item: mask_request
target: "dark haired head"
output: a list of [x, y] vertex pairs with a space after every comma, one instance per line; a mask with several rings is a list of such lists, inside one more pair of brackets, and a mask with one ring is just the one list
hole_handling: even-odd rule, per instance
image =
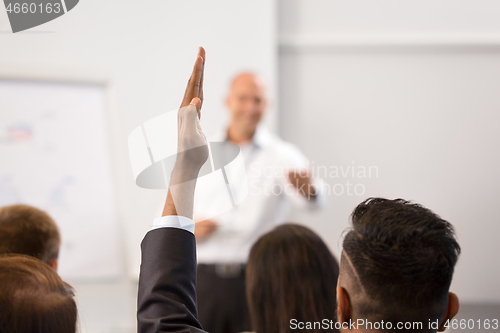
[[46, 333], [72, 333], [76, 332], [77, 310], [72, 289], [68, 284], [64, 283], [58, 275], [48, 265], [33, 257], [18, 255], [1, 255], [0, 263], [0, 332], [29, 333], [33, 332]]
[[428, 209], [418, 204], [399, 199], [391, 200], [380, 198], [369, 198], [357, 206], [352, 214], [352, 228], [344, 238], [339, 285], [345, 288], [352, 303], [354, 316], [373, 320], [398, 321], [423, 321], [425, 327], [429, 320], [443, 319], [448, 307], [449, 290], [456, 262], [460, 253], [460, 247], [456, 240], [453, 226]]
[[56, 224], [48, 214], [34, 207], [26, 205], [13, 205], [0, 208], [0, 254], [5, 254], [9, 253], [29, 255], [37, 258], [54, 268], [57, 266], [57, 262], [61, 240], [59, 230]]
[[[302, 226], [290, 224], [285, 224], [262, 236], [254, 245], [251, 250], [248, 262], [246, 275], [247, 295], [253, 330], [260, 333], [270, 332], [275, 333], [291, 332], [290, 320], [295, 319], [299, 322], [320, 322], [324, 319], [329, 319], [335, 321], [335, 307], [336, 297], [335, 288], [338, 277], [339, 267], [337, 262], [321, 238], [312, 231]], [[312, 330], [301, 330], [301, 332], [320, 332], [328, 330], [314, 329]]]

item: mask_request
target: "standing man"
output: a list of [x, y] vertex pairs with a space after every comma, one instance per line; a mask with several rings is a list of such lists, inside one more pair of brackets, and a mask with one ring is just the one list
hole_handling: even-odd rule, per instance
[[[246, 168], [248, 185], [248, 194], [244, 201], [231, 210], [211, 219], [204, 220], [203, 211], [196, 217], [195, 235], [197, 242], [197, 256], [198, 260], [197, 285], [199, 319], [205, 330], [218, 333], [247, 331], [251, 330], [245, 294], [245, 265], [251, 246], [260, 236], [286, 220], [291, 204], [296, 203], [312, 209], [320, 207], [325, 198], [321, 194], [321, 181], [312, 178], [306, 157], [293, 145], [284, 141], [259, 124], [267, 108], [267, 98], [264, 84], [258, 76], [252, 73], [241, 73], [233, 79], [226, 102], [230, 115], [230, 123], [226, 131], [212, 141], [230, 141], [240, 146]], [[218, 194], [213, 192], [205, 194], [215, 201]]]

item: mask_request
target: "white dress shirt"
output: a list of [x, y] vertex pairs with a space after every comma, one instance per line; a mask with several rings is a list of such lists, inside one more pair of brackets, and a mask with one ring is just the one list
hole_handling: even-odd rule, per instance
[[[316, 194], [314, 198], [308, 199], [299, 193], [288, 179], [288, 170], [308, 170], [308, 161], [302, 153], [293, 145], [284, 141], [263, 127], [258, 127], [252, 140], [240, 146], [245, 165], [248, 185], [248, 194], [244, 201], [234, 208], [211, 219], [218, 224], [214, 232], [204, 239], [197, 242], [197, 254], [198, 262], [206, 264], [225, 263], [245, 263], [252, 245], [263, 234], [273, 229], [276, 225], [287, 222], [294, 222], [285, 220], [293, 203], [312, 209], [320, 207], [325, 202], [325, 197], [322, 193], [322, 180], [314, 179], [313, 184]], [[216, 195], [227, 195], [227, 193], [215, 193], [207, 189], [201, 196], [206, 202], [217, 200]], [[221, 133], [218, 137], [210, 138], [212, 142], [227, 141], [227, 133]], [[194, 221], [203, 220], [203, 212], [197, 212]], [[239, 188], [233, 184], [233, 188]]]
[[155, 219], [151, 230], [154, 230], [160, 228], [166, 227], [182, 229], [190, 232], [194, 234], [194, 229], [195, 225], [193, 220], [187, 217], [174, 215], [168, 215], [170, 216], [165, 216]]

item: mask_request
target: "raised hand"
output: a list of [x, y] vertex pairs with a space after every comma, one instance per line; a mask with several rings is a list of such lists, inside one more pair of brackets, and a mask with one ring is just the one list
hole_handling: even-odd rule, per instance
[[[207, 141], [200, 124], [201, 110], [203, 99], [203, 81], [205, 57], [205, 50], [200, 46], [197, 58], [195, 62], [191, 76], [188, 82], [182, 103], [178, 113], [178, 150], [177, 161], [183, 168], [198, 169], [205, 163], [208, 157], [208, 150]], [[185, 180], [183, 176], [179, 181], [175, 180], [177, 182]]]
[[203, 98], [203, 77], [205, 58], [205, 50], [200, 46], [191, 76], [188, 82], [187, 86], [181, 106], [178, 112], [178, 151], [175, 165], [171, 175], [169, 190], [164, 209], [163, 216], [168, 215], [179, 215], [192, 218], [193, 212], [194, 192], [197, 178], [201, 167], [206, 161], [208, 157], [208, 150], [207, 141], [200, 124], [201, 110]]
[[181, 104], [180, 108], [187, 106], [192, 102], [193, 98], [199, 98], [201, 102], [199, 106], [198, 110], [201, 111], [203, 100], [203, 79], [204, 73], [205, 55], [205, 51], [203, 47], [200, 47], [197, 58], [194, 65], [193, 71], [187, 85], [182, 103]]

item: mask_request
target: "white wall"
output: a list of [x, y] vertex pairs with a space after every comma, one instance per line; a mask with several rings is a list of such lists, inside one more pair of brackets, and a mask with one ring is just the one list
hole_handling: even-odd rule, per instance
[[348, 216], [356, 205], [368, 196], [401, 197], [414, 200], [427, 206], [455, 225], [463, 252], [456, 270], [452, 288], [464, 302], [500, 302], [500, 289], [497, 285], [500, 275], [496, 257], [500, 250], [497, 236], [500, 232], [500, 220], [496, 207], [500, 192], [500, 156], [497, 149], [500, 144], [500, 37], [500, 3], [493, 1], [408, 1], [386, 0], [382, 1], [280, 0], [279, 5], [280, 64], [279, 69], [280, 127], [282, 136], [300, 147], [315, 165], [345, 167], [374, 166], [378, 167], [378, 177], [362, 178], [351, 176], [325, 179], [330, 186], [337, 184], [362, 184], [367, 191], [361, 195], [330, 195], [328, 208], [319, 214], [309, 215], [294, 211], [289, 220], [303, 222], [320, 232], [336, 254], [340, 253], [342, 232], [348, 225]]
[[[453, 285], [463, 300], [474, 302], [500, 301], [500, 292], [496, 285], [500, 274], [495, 255], [500, 249], [495, 237], [500, 231], [495, 206], [499, 194], [499, 125], [500, 29], [500, 3], [494, 0], [426, 0], [400, 1], [281, 0], [278, 14], [272, 1], [170, 1], [82, 0], [72, 11], [58, 19], [23, 33], [11, 34], [5, 13], [0, 9], [0, 72], [51, 73], [105, 78], [115, 90], [117, 135], [113, 149], [113, 165], [129, 275], [136, 276], [139, 260], [139, 243], [155, 215], [164, 192], [138, 189], [133, 182], [126, 145], [128, 133], [142, 122], [178, 106], [198, 44], [207, 48], [206, 94], [204, 127], [209, 133], [226, 121], [222, 100], [229, 76], [239, 69], [256, 69], [267, 77], [274, 96], [276, 60], [275, 20], [279, 15], [279, 80], [280, 118], [279, 125], [271, 112], [270, 127], [278, 127], [285, 138], [297, 144], [317, 165], [332, 166], [378, 166], [379, 177], [367, 179], [326, 179], [330, 185], [349, 180], [366, 185], [364, 196], [330, 196], [328, 209], [313, 217], [295, 212], [290, 219], [305, 222], [320, 232], [335, 252], [339, 254], [341, 233], [347, 225], [348, 214], [366, 195], [404, 197], [422, 202], [456, 225], [463, 251]], [[76, 285], [85, 328], [93, 332], [134, 330], [135, 286], [122, 282], [118, 285], [107, 281], [97, 285]]]
[[[42, 76], [97, 78], [108, 82], [113, 88], [117, 114], [108, 115], [116, 130], [112, 147], [118, 207], [124, 240], [124, 249], [128, 274], [135, 278], [138, 272], [140, 259], [140, 241], [159, 212], [165, 192], [140, 189], [134, 183], [128, 154], [127, 137], [130, 131], [156, 115], [178, 108], [199, 46], [204, 46], [207, 52], [205, 82], [205, 100], [202, 123], [208, 135], [224, 125], [227, 119], [223, 101], [231, 76], [241, 70], [256, 70], [269, 81], [271, 99], [275, 93], [275, 83], [277, 51], [275, 36], [276, 24], [275, 2], [266, 0], [238, 1], [221, 0], [209, 1], [178, 1], [82, 0], [74, 9], [64, 16], [28, 31], [12, 34], [2, 4], [0, 12], [0, 73], [20, 73], [28, 78], [32, 72]], [[81, 291], [82, 313], [88, 313], [85, 326], [93, 332], [110, 331], [112, 322], [123, 322], [115, 330], [122, 331], [127, 324], [135, 325], [134, 299], [127, 301], [121, 299], [117, 307], [108, 306], [100, 312], [103, 319], [107, 310], [111, 317], [106, 323], [94, 316], [99, 291], [111, 290], [109, 294], [101, 294], [101, 298], [108, 300], [118, 294], [117, 287], [104, 283], [95, 288], [86, 285], [76, 289]], [[271, 128], [276, 127], [275, 113], [271, 112], [267, 120]]]
[[376, 1], [364, 0], [279, 0], [279, 30], [280, 38], [284, 35], [304, 35], [361, 34], [431, 34], [441, 33], [478, 34], [498, 34], [500, 24], [498, 17], [500, 4], [495, 0], [407, 0], [403, 1], [393, 0], [380, 0]]

